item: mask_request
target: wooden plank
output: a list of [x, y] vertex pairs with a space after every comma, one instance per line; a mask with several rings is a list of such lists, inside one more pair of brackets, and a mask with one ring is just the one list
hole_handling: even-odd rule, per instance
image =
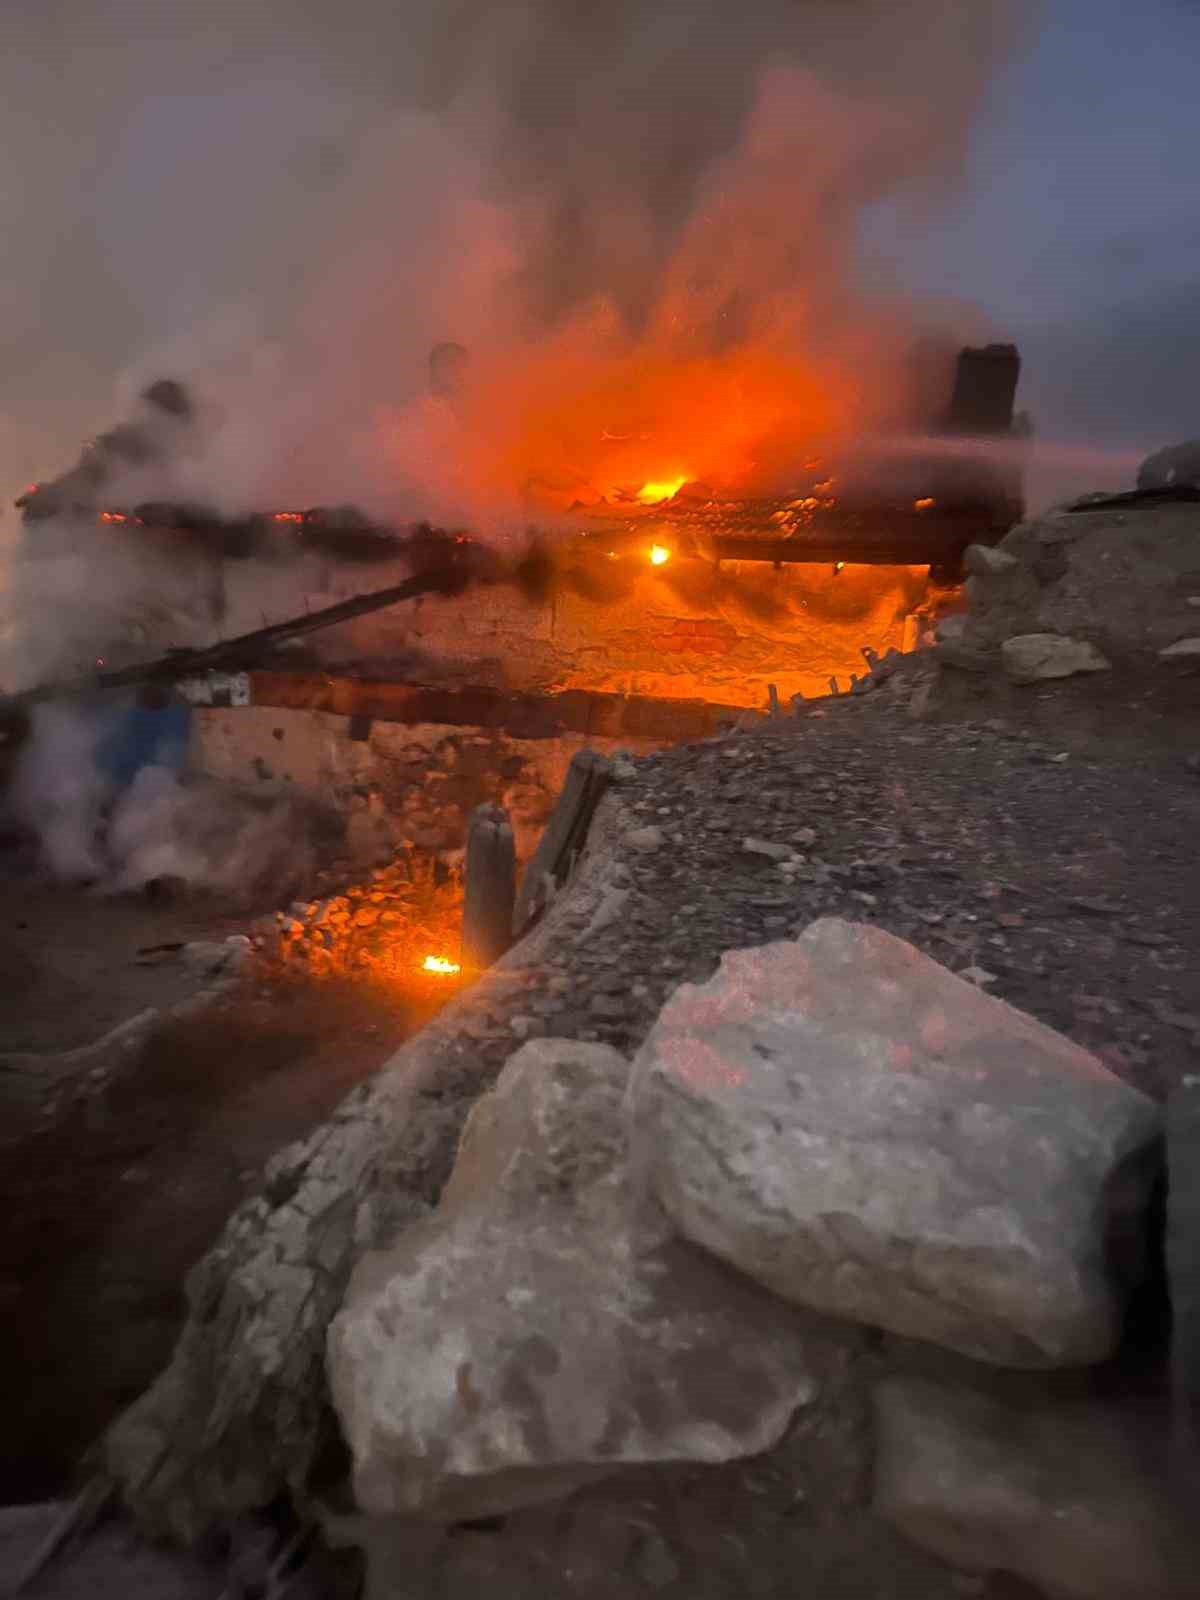
[[306, 673], [259, 672], [249, 674], [251, 704], [321, 711], [352, 718], [359, 717], [409, 724], [426, 723], [487, 728], [517, 738], [539, 740], [575, 732], [590, 737], [633, 738], [672, 743], [714, 735], [722, 721], [751, 708], [702, 701], [618, 695], [597, 691], [573, 690], [551, 695], [513, 693], [486, 687], [445, 688]]
[[597, 803], [610, 782], [611, 766], [605, 758], [593, 750], [583, 750], [572, 758], [562, 792], [537, 848], [524, 873], [517, 897], [513, 922], [514, 935], [518, 937], [524, 933], [548, 903], [555, 890], [566, 882], [572, 867], [583, 847]]
[[513, 833], [507, 812], [497, 804], [485, 803], [474, 810], [468, 822], [465, 869], [465, 892], [462, 931], [462, 966], [472, 974], [491, 966], [508, 949], [512, 941], [516, 871]]

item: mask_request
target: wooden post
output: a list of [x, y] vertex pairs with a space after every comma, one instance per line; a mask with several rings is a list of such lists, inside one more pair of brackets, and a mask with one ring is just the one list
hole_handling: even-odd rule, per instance
[[778, 718], [782, 715], [777, 686], [772, 683], [768, 685], [769, 713], [772, 718]]
[[499, 806], [488, 803], [475, 808], [468, 823], [465, 871], [465, 891], [462, 933], [462, 965], [470, 972], [490, 967], [511, 945], [515, 896], [515, 855], [512, 829], [507, 813]]
[[611, 764], [594, 750], [582, 750], [572, 758], [561, 795], [534, 855], [526, 867], [516, 904], [513, 932], [519, 938], [543, 910], [555, 888], [566, 883], [573, 862], [582, 850], [595, 808], [611, 777]]

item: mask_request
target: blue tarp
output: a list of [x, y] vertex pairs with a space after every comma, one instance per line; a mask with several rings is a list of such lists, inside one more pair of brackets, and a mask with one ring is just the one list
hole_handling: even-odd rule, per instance
[[153, 764], [178, 771], [182, 764], [189, 734], [190, 709], [184, 702], [173, 702], [158, 711], [138, 706], [126, 707], [112, 715], [111, 724], [96, 750], [96, 763], [99, 770], [119, 788], [128, 786], [140, 770]]

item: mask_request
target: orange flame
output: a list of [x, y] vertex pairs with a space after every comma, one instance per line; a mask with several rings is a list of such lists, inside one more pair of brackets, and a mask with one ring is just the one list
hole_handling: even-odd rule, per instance
[[273, 519], [280, 522], [299, 523], [303, 521], [303, 514], [298, 512], [286, 511], [275, 513]]
[[651, 546], [649, 553], [649, 559], [652, 565], [659, 566], [665, 565], [670, 558], [670, 554], [669, 550], [662, 546], [656, 544]]
[[458, 974], [461, 970], [460, 964], [451, 961], [447, 958], [433, 955], [427, 955], [422, 962], [422, 970], [427, 972], [445, 976]]
[[111, 511], [102, 511], [100, 514], [100, 520], [106, 523], [115, 524], [124, 524], [128, 519], [126, 515], [122, 513]]
[[924, 511], [933, 508], [936, 504], [935, 498], [930, 497], [917, 498], [914, 504], [914, 509], [918, 511]]
[[638, 492], [638, 499], [647, 504], [655, 504], [672, 499], [680, 491], [687, 479], [681, 476], [669, 480], [645, 483]]

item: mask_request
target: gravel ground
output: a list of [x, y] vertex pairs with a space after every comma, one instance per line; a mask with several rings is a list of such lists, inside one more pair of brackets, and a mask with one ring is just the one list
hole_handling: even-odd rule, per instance
[[[437, 1094], [441, 1177], [468, 1109], [520, 1040], [538, 1034], [601, 1039], [632, 1053], [675, 985], [708, 979], [724, 950], [789, 937], [822, 914], [874, 922], [1095, 1051], [1117, 1074], [1156, 1097], [1166, 1094], [1200, 1056], [1200, 777], [1195, 759], [1200, 683], [1194, 678], [1067, 683], [1042, 692], [945, 674], [926, 712], [910, 714], [911, 680], [720, 739], [630, 762], [599, 816], [593, 850], [605, 854], [603, 888], [587, 882], [556, 912], [554, 941], [533, 939], [531, 960], [497, 973], [446, 1040]], [[687, 1597], [820, 1595], [823, 1600], [948, 1600], [961, 1594], [1006, 1600], [1033, 1593], [1014, 1578], [953, 1574], [906, 1546], [868, 1514], [871, 1427], [865, 1400], [882, 1346], [866, 1329], [800, 1430], [762, 1461], [695, 1472], [641, 1474], [499, 1524], [455, 1530], [437, 1550], [415, 1553], [405, 1596], [454, 1600], [486, 1590], [497, 1596]], [[955, 1360], [933, 1351], [937, 1372], [951, 1371]], [[1121, 1390], [1120, 1369], [1094, 1379]]]

